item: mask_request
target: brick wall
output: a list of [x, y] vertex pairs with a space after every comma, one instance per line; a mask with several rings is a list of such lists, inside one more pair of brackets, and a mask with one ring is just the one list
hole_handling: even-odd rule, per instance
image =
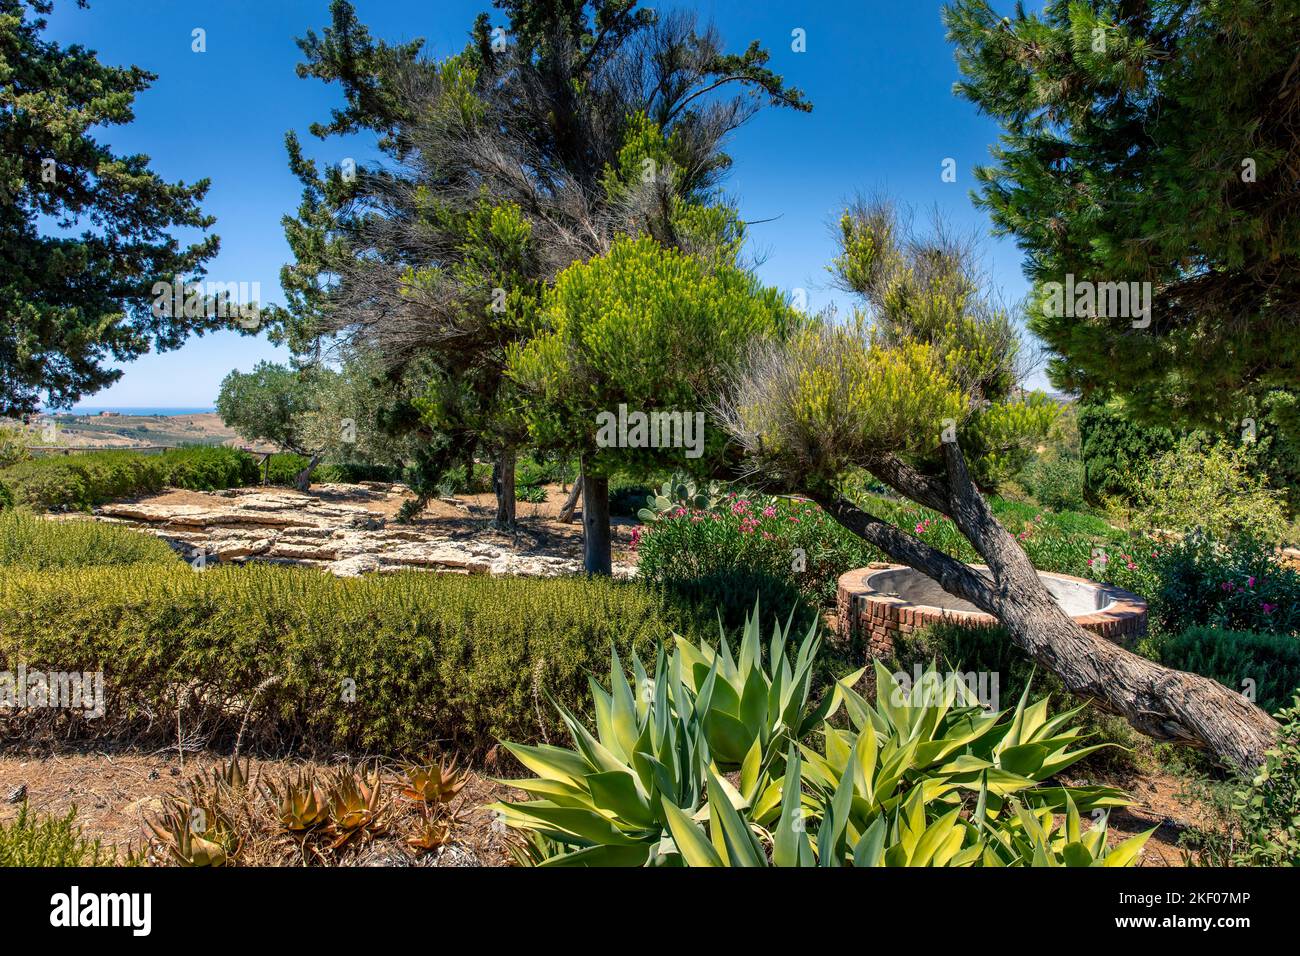
[[[994, 627], [998, 623], [993, 616], [979, 612], [957, 611], [914, 605], [902, 599], [874, 591], [865, 584], [865, 578], [875, 571], [901, 567], [897, 565], [877, 564], [841, 575], [837, 591], [837, 639], [848, 648], [861, 648], [866, 657], [880, 657], [892, 654], [898, 636], [936, 623], [949, 622], [970, 627]], [[1137, 594], [1110, 588], [1117, 600], [1107, 609], [1074, 618], [1080, 625], [1116, 643], [1127, 642], [1146, 633], [1147, 612], [1145, 603]], [[1067, 575], [1053, 575], [1066, 580], [1084, 581]]]

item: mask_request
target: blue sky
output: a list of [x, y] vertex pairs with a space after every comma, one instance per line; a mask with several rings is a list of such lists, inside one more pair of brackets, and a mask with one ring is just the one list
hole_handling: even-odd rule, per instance
[[[805, 288], [813, 310], [835, 300], [824, 267], [834, 253], [831, 225], [854, 193], [882, 191], [924, 210], [937, 205], [957, 227], [988, 231], [987, 217], [970, 203], [973, 166], [986, 161], [998, 127], [951, 93], [957, 73], [936, 0], [836, 0], [807, 4], [707, 0], [688, 5], [718, 25], [730, 48], [739, 50], [756, 38], [772, 52], [772, 67], [805, 92], [816, 108], [809, 114], [765, 109], [729, 145], [736, 165], [726, 185], [747, 220], [759, 221], [750, 230], [753, 251], [765, 258], [758, 270], [764, 281], [785, 289]], [[263, 301], [282, 302], [278, 271], [289, 256], [279, 219], [297, 207], [301, 188], [286, 167], [284, 132], [296, 129], [309, 153], [325, 163], [367, 154], [355, 145], [313, 139], [306, 128], [342, 101], [336, 88], [296, 77], [297, 37], [328, 22], [328, 0], [94, 0], [87, 11], [61, 0], [50, 19], [50, 37], [95, 48], [106, 63], [140, 66], [159, 75], [153, 87], [137, 98], [135, 123], [103, 131], [102, 138], [120, 152], [144, 152], [168, 180], [213, 180], [204, 209], [216, 217], [222, 250], [208, 266], [212, 280], [260, 282]], [[288, 355], [262, 339], [224, 333], [191, 340], [181, 349], [131, 362], [119, 383], [83, 401], [82, 406], [210, 406], [223, 376], [232, 368], [246, 370], [262, 359], [284, 360]], [[462, 48], [475, 14], [490, 6], [488, 0], [356, 0], [358, 14], [376, 36], [391, 40], [426, 38], [426, 49], [441, 57]], [[994, 283], [1011, 299], [1025, 294], [1020, 255], [1012, 240], [988, 238], [986, 263]], [[191, 52], [193, 29], [206, 30], [207, 52]], [[796, 27], [805, 31], [807, 52], [793, 52], [791, 36]], [[941, 181], [944, 159], [956, 160], [956, 183]]]

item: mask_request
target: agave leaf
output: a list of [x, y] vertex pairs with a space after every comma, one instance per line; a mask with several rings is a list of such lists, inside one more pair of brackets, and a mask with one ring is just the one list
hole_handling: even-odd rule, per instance
[[1145, 844], [1158, 827], [1156, 827], [1128, 839], [1111, 849], [1103, 861], [1103, 867], [1124, 867], [1132, 865], [1141, 853]]
[[695, 867], [720, 867], [725, 865], [711, 844], [704, 830], [671, 801], [661, 797], [664, 814], [676, 845], [687, 865]]
[[725, 784], [711, 769], [708, 773], [709, 809], [713, 843], [723, 860], [730, 866], [766, 866], [766, 857], [753, 832], [732, 803], [733, 788]]
[[558, 854], [547, 858], [540, 863], [540, 867], [638, 867], [646, 865], [652, 848], [645, 844], [639, 844], [634, 846], [596, 846], [584, 848], [570, 853]]

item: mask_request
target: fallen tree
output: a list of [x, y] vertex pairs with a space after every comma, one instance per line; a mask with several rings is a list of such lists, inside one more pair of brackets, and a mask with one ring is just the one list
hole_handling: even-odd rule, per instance
[[[1067, 689], [1124, 718], [1137, 730], [1153, 738], [1206, 749], [1224, 764], [1247, 770], [1258, 766], [1275, 738], [1277, 723], [1246, 699], [1213, 680], [1160, 666], [1082, 628], [1053, 600], [1022, 548], [993, 514], [972, 471], [987, 473], [1041, 433], [1053, 414], [1015, 388], [1018, 342], [1004, 312], [977, 290], [968, 248], [939, 229], [923, 238], [912, 235], [887, 206], [876, 204], [852, 209], [842, 222], [844, 253], [835, 264], [846, 288], [863, 296], [869, 309], [854, 325], [819, 320], [786, 343], [768, 343], [753, 349], [716, 414], [730, 433], [744, 445], [760, 473], [790, 489], [801, 490], [846, 528], [897, 560], [930, 576], [950, 593], [999, 618], [1018, 648], [1059, 677]], [[842, 489], [841, 478], [861, 468], [905, 497], [949, 517], [989, 566], [988, 577], [859, 507]], [[979, 456], [969, 462], [964, 446]]]

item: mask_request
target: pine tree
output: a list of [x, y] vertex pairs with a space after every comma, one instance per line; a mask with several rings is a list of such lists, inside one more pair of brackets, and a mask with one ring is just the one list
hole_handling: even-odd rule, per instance
[[[1055, 353], [1048, 372], [1056, 386], [1100, 400], [1121, 395], [1134, 415], [1157, 422], [1200, 425], [1240, 422], [1275, 388], [1294, 389], [1300, 377], [1300, 120], [1300, 4], [1270, 0], [1049, 0], [1040, 12], [998, 17], [985, 0], [953, 0], [943, 12], [963, 78], [955, 89], [1004, 127], [992, 165], [978, 170], [979, 203], [989, 209], [997, 226], [1021, 244], [1039, 299], [1031, 327]], [[1102, 304], [1050, 301], [1065, 283], [1152, 283], [1148, 316]]]
[[77, 45], [65, 47], [44, 38], [50, 0], [0, 0], [0, 416], [31, 413], [43, 403], [63, 408], [117, 380], [122, 373], [105, 364], [129, 361], [149, 351], [178, 348], [189, 335], [232, 323], [211, 314], [186, 317], [180, 311], [155, 309], [154, 283], [192, 283], [203, 276], [202, 265], [219, 249], [216, 235], [184, 247], [168, 231], [176, 227], [209, 228], [215, 221], [198, 208], [210, 183], [167, 183], [151, 170], [145, 155], [117, 155], [92, 135], [93, 128], [131, 123], [133, 99], [157, 78], [143, 69], [104, 66], [93, 51]]

